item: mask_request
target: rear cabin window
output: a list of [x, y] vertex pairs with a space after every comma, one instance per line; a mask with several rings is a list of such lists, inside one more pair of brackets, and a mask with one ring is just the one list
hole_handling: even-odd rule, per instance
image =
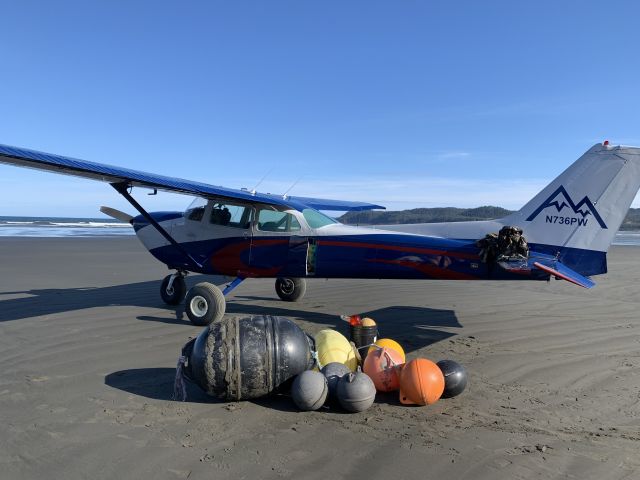
[[337, 221], [323, 214], [316, 210], [310, 209], [303, 209], [302, 213], [305, 219], [311, 228], [317, 229], [327, 225], [339, 223]]
[[246, 229], [249, 228], [251, 219], [251, 208], [245, 206], [239, 205], [217, 203], [213, 205], [210, 216], [210, 224]]
[[260, 210], [258, 217], [258, 228], [260, 231], [279, 232], [284, 232], [297, 231], [301, 230], [300, 224], [294, 215], [289, 213], [272, 210]]

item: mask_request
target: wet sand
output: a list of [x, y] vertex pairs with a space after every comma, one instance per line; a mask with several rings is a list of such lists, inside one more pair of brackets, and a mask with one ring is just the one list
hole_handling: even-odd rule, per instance
[[[396, 394], [378, 395], [376, 405], [362, 414], [347, 414], [333, 410], [299, 413], [284, 396], [234, 404], [211, 400], [191, 386], [187, 403], [171, 401], [175, 363], [183, 344], [199, 332], [178, 309], [165, 307], [158, 296], [159, 282], [168, 270], [149, 256], [135, 238], [0, 239], [0, 478], [230, 478], [392, 479], [415, 478], [485, 479], [544, 478], [607, 479], [640, 478], [640, 349], [639, 247], [614, 247], [609, 256], [609, 275], [594, 278], [599, 285], [590, 292], [564, 282], [468, 282], [312, 280], [303, 301], [293, 304], [278, 301], [271, 280], [249, 280], [228, 297], [228, 314], [238, 315], [267, 313], [291, 317], [310, 333], [332, 326], [347, 331], [338, 314], [365, 312], [378, 321], [380, 332], [404, 345], [410, 357], [453, 358], [468, 367], [471, 383], [463, 395], [425, 407], [400, 406]], [[191, 275], [190, 284], [202, 279]]]

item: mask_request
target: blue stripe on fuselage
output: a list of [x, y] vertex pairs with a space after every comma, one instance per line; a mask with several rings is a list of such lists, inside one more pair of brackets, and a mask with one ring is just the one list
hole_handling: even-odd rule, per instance
[[[487, 265], [480, 262], [474, 240], [450, 239], [398, 234], [364, 234], [353, 235], [310, 237], [317, 244], [314, 276], [324, 278], [466, 279], [525, 279], [532, 278], [526, 275], [503, 271], [499, 268], [487, 269]], [[282, 244], [269, 244], [270, 240], [285, 241], [288, 237], [254, 237], [253, 253], [250, 253], [247, 241], [239, 238], [214, 239], [182, 244], [193, 257], [203, 261], [205, 265], [200, 273], [235, 275], [235, 265], [248, 272], [255, 268], [253, 275], [270, 277], [277, 276], [301, 276], [300, 255], [296, 257], [294, 265]], [[558, 259], [566, 266], [584, 275], [594, 275], [606, 272], [606, 254], [602, 252], [537, 244], [531, 244], [532, 254], [539, 253], [555, 256], [559, 252]], [[169, 266], [181, 265], [185, 260], [173, 246], [165, 246], [153, 250], [152, 254]], [[219, 265], [225, 265], [221, 271]]]

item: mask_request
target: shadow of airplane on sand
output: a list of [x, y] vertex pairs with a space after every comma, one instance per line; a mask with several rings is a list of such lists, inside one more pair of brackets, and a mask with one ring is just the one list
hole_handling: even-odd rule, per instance
[[[30, 296], [4, 300], [0, 300], [0, 323], [38, 316], [50, 315], [90, 308], [110, 306], [130, 306], [154, 308], [167, 308], [158, 297], [159, 281], [148, 281], [122, 285], [91, 288], [43, 289], [22, 292], [0, 292], [0, 295], [25, 294]], [[380, 337], [392, 338], [400, 343], [408, 354], [455, 335], [451, 330], [462, 328], [453, 310], [408, 306], [391, 306], [361, 313], [376, 320]], [[273, 300], [273, 304], [265, 305], [258, 304], [270, 299], [259, 297], [238, 297], [238, 303], [231, 300], [227, 306], [227, 314], [245, 316], [264, 314], [296, 318], [307, 324], [315, 324], [314, 330], [333, 327], [348, 337], [348, 325], [333, 314], [323, 313], [319, 308], [306, 305], [310, 310], [301, 309], [302, 305]], [[105, 384], [119, 389], [150, 398], [170, 400], [172, 396], [175, 369], [169, 368], [128, 369], [105, 376]], [[184, 310], [181, 305], [176, 311], [176, 319], [144, 315], [137, 316], [137, 320], [191, 325], [183, 315]], [[209, 397], [191, 385], [188, 398], [192, 401], [210, 401]], [[176, 359], [179, 354], [181, 345], [176, 345]], [[195, 275], [190, 280], [195, 283], [199, 280]]]
[[[0, 322], [18, 320], [37, 316], [50, 315], [90, 308], [110, 306], [130, 306], [156, 308], [163, 308], [167, 307], [160, 298], [159, 293], [160, 284], [158, 280], [103, 287], [46, 289], [38, 289], [23, 291], [0, 292], [0, 295], [25, 295], [29, 296], [4, 300], [0, 300]], [[206, 277], [210, 282], [212, 277], [196, 276], [190, 276], [188, 284], [194, 284]]]

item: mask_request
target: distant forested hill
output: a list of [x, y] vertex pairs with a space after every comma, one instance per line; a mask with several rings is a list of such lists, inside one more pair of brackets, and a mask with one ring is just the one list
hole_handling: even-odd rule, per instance
[[340, 217], [338, 220], [343, 223], [350, 224], [366, 224], [370, 225], [428, 223], [455, 222], [459, 221], [480, 220], [486, 220], [500, 218], [513, 212], [500, 207], [486, 206], [470, 209], [456, 208], [452, 207], [438, 208], [421, 208], [399, 211], [377, 211], [349, 212]]
[[630, 208], [619, 230], [640, 230], [640, 208]]
[[[346, 224], [375, 225], [452, 222], [476, 220], [487, 220], [501, 218], [513, 212], [500, 207], [490, 206], [483, 206], [478, 208], [467, 209], [450, 207], [440, 208], [422, 208], [399, 211], [381, 211], [349, 212], [340, 217], [339, 221]], [[621, 226], [621, 230], [640, 230], [640, 208], [631, 208]]]

